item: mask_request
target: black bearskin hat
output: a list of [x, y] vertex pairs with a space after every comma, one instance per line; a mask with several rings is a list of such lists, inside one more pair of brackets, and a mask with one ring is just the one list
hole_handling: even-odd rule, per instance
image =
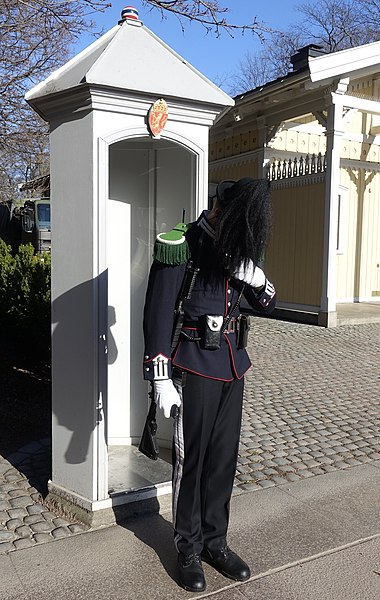
[[219, 253], [228, 272], [232, 274], [242, 261], [252, 260], [256, 265], [263, 257], [264, 251], [268, 240], [271, 222], [270, 183], [267, 179], [254, 179], [247, 177], [237, 181], [227, 180], [219, 183], [216, 190], [217, 205], [220, 209], [216, 222], [216, 243]]

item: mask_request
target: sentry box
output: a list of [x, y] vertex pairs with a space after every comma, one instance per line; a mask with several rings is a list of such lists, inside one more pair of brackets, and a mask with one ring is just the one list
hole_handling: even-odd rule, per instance
[[180, 220], [185, 208], [187, 221], [193, 220], [207, 204], [209, 128], [221, 112], [233, 105], [233, 100], [191, 66], [139, 21], [135, 8], [126, 7], [120, 23], [26, 94], [27, 102], [50, 124], [52, 231], [52, 375], [53, 379], [52, 470], [48, 499], [76, 513], [87, 522], [111, 522], [118, 511], [137, 506], [136, 501], [144, 500], [157, 506], [169, 497], [171, 474], [170, 459], [171, 421], [161, 419], [158, 432], [162, 458], [157, 462], [150, 461], [136, 450], [148, 407], [148, 387], [142, 376], [143, 343], [142, 332], [142, 312], [154, 241], [157, 233], [170, 229]]

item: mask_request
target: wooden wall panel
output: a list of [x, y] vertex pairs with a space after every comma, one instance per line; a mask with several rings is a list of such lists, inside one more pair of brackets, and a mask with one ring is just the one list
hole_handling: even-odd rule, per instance
[[290, 187], [283, 189], [273, 189], [272, 194], [273, 218], [273, 228], [271, 240], [266, 256], [265, 269], [277, 288], [279, 301], [316, 306], [320, 306], [321, 292], [323, 247], [324, 183], [318, 183], [297, 187]]

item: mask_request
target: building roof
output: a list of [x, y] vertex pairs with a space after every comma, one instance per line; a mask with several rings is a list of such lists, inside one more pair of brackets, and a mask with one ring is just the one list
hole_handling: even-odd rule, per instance
[[[342, 79], [346, 77], [359, 78], [380, 70], [380, 41], [332, 53], [327, 53], [316, 56], [312, 56], [308, 53], [306, 66], [288, 73], [264, 84], [236, 96], [234, 100], [239, 101], [246, 99], [251, 96], [259, 95], [265, 92], [284, 87], [296, 83], [308, 81], [313, 85], [308, 85], [309, 88], [319, 86], [326, 86], [336, 79]], [[307, 46], [298, 51], [299, 54], [308, 49], [312, 46]]]
[[[271, 127], [285, 120], [322, 110], [326, 107], [323, 99], [327, 89], [332, 85], [337, 86], [341, 80], [347, 86], [349, 77], [350, 81], [362, 79], [380, 72], [380, 41], [329, 54], [324, 54], [319, 51], [314, 52], [310, 49], [320, 47], [310, 46], [303, 47], [291, 59], [296, 69], [283, 76], [234, 97], [235, 107], [230, 110], [221, 118], [213, 129], [213, 134], [223, 135], [224, 128], [233, 127], [235, 132], [246, 127], [248, 121], [255, 123], [259, 117], [265, 118], [266, 125]], [[378, 107], [370, 106], [364, 106], [365, 101], [361, 100], [363, 110], [371, 110], [378, 115]], [[351, 97], [349, 106], [359, 107]], [[352, 96], [356, 94], [348, 92]]]
[[309, 63], [310, 79], [312, 83], [322, 83], [325, 85], [337, 78], [341, 79], [346, 77], [361, 78], [380, 69], [380, 41], [371, 43], [324, 55], [309, 59]]
[[224, 92], [193, 67], [139, 21], [126, 20], [112, 29], [27, 93], [26, 100], [34, 106], [44, 97], [55, 94], [90, 85], [126, 90], [133, 93], [145, 93], [159, 97], [171, 97], [221, 106], [233, 106], [233, 100]]
[[28, 181], [19, 185], [19, 189], [21, 192], [28, 191], [48, 191], [50, 187], [50, 175], [48, 174]]

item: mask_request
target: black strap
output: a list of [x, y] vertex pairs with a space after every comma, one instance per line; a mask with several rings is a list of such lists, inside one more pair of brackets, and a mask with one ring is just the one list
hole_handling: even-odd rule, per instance
[[221, 333], [224, 333], [233, 317], [234, 312], [238, 306], [241, 300], [245, 286], [244, 282], [239, 293], [238, 297], [233, 306], [228, 313], [225, 318], [221, 329]]
[[177, 346], [183, 325], [184, 317], [183, 304], [184, 300], [189, 300], [191, 296], [199, 270], [199, 261], [205, 233], [203, 230], [198, 239], [197, 251], [195, 257], [190, 258], [187, 264], [180, 292], [177, 300], [177, 304], [174, 313], [174, 321], [171, 344], [171, 350], [174, 351]]

